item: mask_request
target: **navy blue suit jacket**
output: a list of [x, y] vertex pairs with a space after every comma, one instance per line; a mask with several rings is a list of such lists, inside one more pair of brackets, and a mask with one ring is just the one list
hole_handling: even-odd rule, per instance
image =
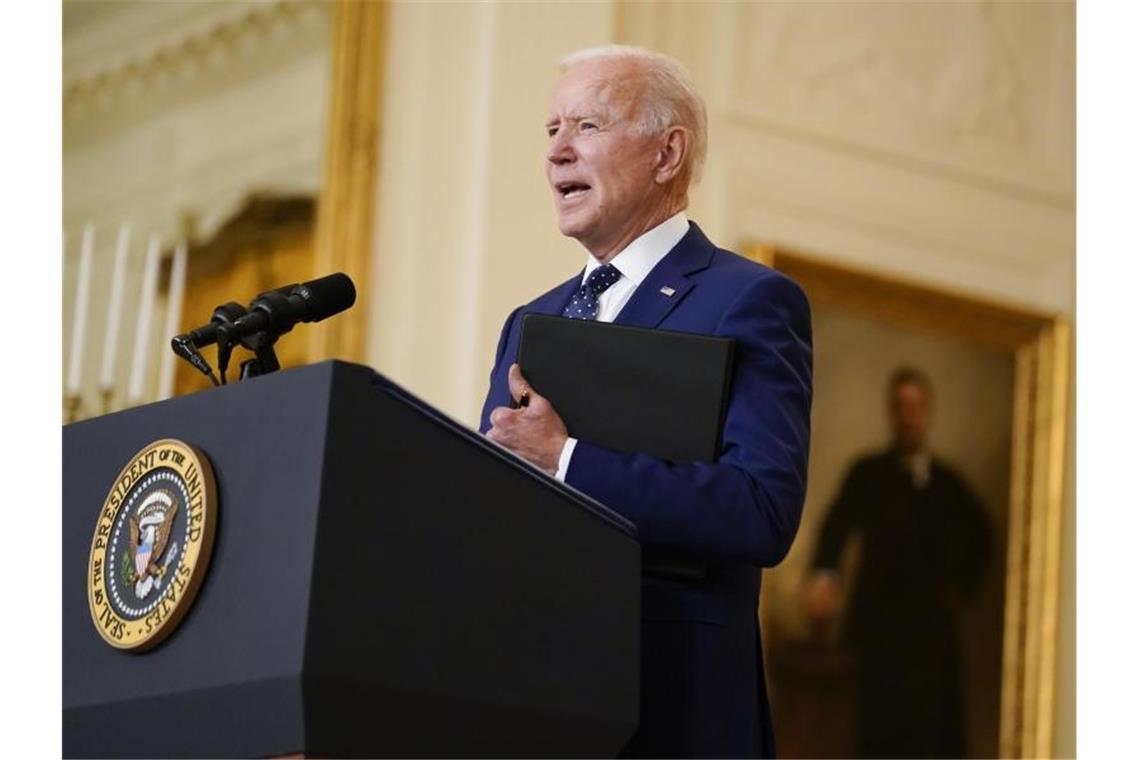
[[[565, 481], [634, 522], [643, 544], [684, 550], [708, 558], [710, 569], [705, 581], [682, 581], [646, 576], [643, 580], [641, 726], [624, 754], [639, 756], [773, 756], [775, 751], [765, 686], [757, 617], [761, 567], [774, 566], [788, 553], [799, 524], [806, 487], [812, 391], [811, 311], [801, 288], [784, 275], [713, 245], [693, 222], [688, 232], [646, 277], [614, 321], [619, 324], [734, 337], [737, 351], [721, 451], [716, 463], [676, 464], [640, 454], [624, 454], [582, 439], [576, 446]], [[491, 409], [509, 404], [507, 371], [516, 356], [524, 313], [560, 314], [581, 280], [581, 273], [509, 315], [501, 334], [480, 428], [487, 431]], [[666, 286], [675, 290], [670, 297], [660, 291]]]

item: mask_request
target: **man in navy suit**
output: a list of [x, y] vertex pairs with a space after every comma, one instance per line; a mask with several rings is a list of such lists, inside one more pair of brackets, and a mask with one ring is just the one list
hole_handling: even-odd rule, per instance
[[[775, 748], [765, 687], [757, 613], [761, 568], [774, 566], [786, 555], [797, 532], [806, 488], [812, 367], [810, 308], [801, 288], [782, 274], [715, 246], [685, 215], [689, 185], [699, 172], [706, 148], [706, 108], [682, 66], [669, 57], [639, 49], [616, 46], [582, 51], [565, 59], [546, 124], [550, 140], [545, 165], [561, 232], [579, 241], [589, 253], [584, 271], [510, 314], [502, 331], [480, 427], [489, 437], [633, 521], [643, 544], [702, 557], [710, 568], [702, 581], [644, 576], [640, 729], [622, 753], [631, 756], [773, 756]], [[515, 363], [523, 314], [541, 313], [735, 338], [737, 351], [720, 456], [715, 463], [678, 464], [570, 438], [556, 408], [529, 387]], [[525, 393], [530, 403], [519, 409], [508, 408]]]

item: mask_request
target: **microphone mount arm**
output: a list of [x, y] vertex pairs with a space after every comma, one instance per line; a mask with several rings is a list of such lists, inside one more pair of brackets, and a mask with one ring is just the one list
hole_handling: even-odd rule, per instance
[[239, 380], [244, 380], [278, 371], [280, 367], [274, 348], [278, 335], [266, 331], [241, 339], [241, 345], [254, 352], [256, 357], [241, 362]]
[[[279, 336], [293, 329], [291, 324], [282, 326], [271, 322], [266, 329], [239, 337], [236, 343], [255, 354], [254, 358], [243, 361], [240, 366], [239, 381], [280, 370], [280, 365], [273, 347]], [[249, 314], [258, 311], [270, 316], [277, 314], [277, 310], [288, 307], [288, 295], [297, 285], [293, 285], [262, 293], [251, 304]], [[225, 321], [217, 333], [218, 357], [219, 368], [224, 381], [231, 354], [234, 347], [233, 335], [230, 331], [237, 321], [237, 317]]]

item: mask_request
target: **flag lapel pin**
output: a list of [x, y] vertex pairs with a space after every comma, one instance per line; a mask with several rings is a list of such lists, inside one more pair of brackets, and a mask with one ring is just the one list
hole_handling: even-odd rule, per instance
[[667, 286], [662, 286], [659, 291], [666, 296], [669, 297], [673, 296], [676, 292], [674, 288]]

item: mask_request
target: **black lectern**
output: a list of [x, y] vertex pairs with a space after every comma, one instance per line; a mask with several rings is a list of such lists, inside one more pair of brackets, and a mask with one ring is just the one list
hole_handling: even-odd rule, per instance
[[[637, 726], [641, 556], [632, 525], [597, 503], [545, 476], [363, 366], [326, 362], [66, 426], [63, 432], [63, 747], [65, 756], [506, 756], [614, 756]], [[194, 603], [169, 639], [145, 653], [122, 651], [104, 643], [89, 612], [86, 575], [96, 521], [118, 471], [143, 446], [161, 437], [180, 439], [200, 449], [213, 464], [219, 504], [212, 559]]]

